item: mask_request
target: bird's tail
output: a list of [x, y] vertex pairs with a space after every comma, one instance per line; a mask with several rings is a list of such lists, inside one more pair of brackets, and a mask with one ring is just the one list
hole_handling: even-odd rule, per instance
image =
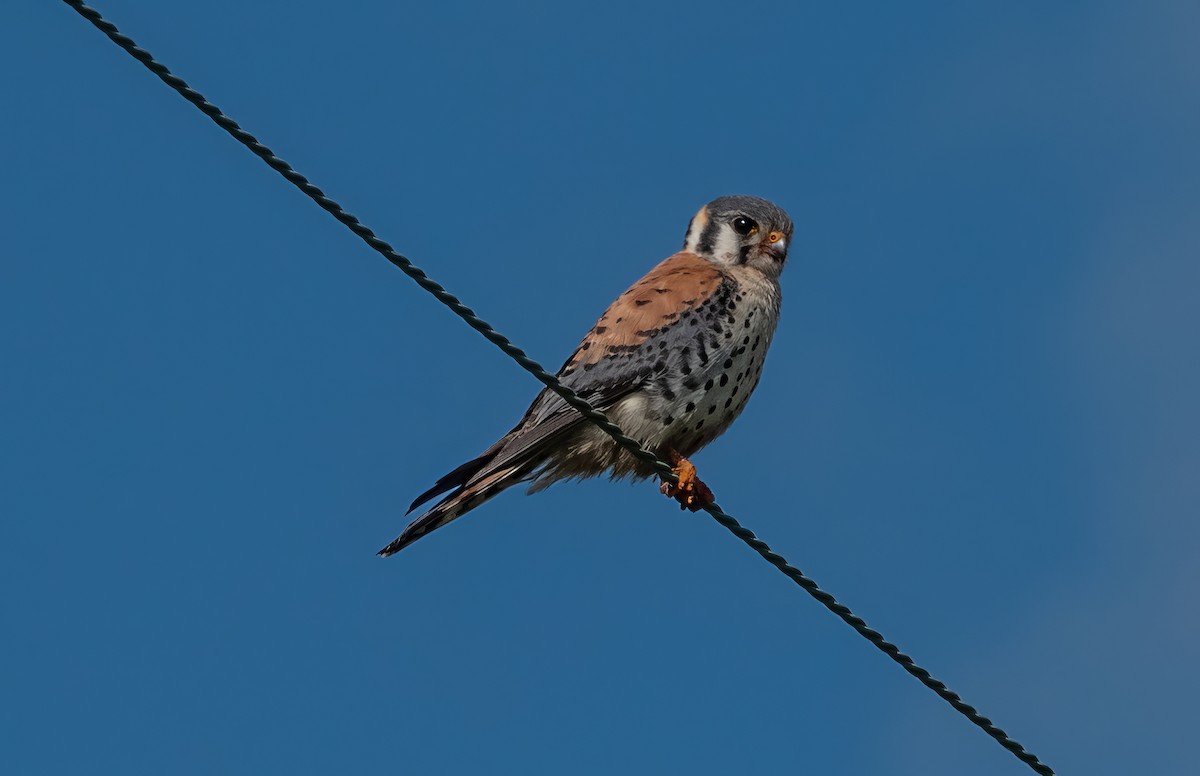
[[377, 553], [382, 557], [388, 557], [429, 533], [445, 525], [482, 504], [507, 488], [524, 480], [535, 467], [527, 463], [513, 463], [494, 469], [489, 467], [491, 456], [486, 455], [468, 462], [444, 477], [432, 489], [416, 499], [410, 510], [436, 495], [451, 489], [455, 490], [410, 523], [396, 539]]
[[409, 512], [437, 496], [448, 493], [430, 509], [411, 522], [397, 538], [377, 554], [384, 557], [392, 555], [423, 536], [463, 515], [513, 485], [534, 478], [552, 456], [552, 451], [584, 421], [581, 415], [563, 405], [561, 411], [538, 413], [546, 396], [554, 396], [545, 389], [527, 412], [521, 422], [478, 457], [463, 464], [444, 476], [431, 488], [419, 496], [409, 508]]

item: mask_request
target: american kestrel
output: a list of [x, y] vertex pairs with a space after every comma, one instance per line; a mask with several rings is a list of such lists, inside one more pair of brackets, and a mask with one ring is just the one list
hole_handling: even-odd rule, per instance
[[[662, 483], [661, 491], [694, 511], [713, 502], [712, 492], [696, 477], [695, 467], [686, 459], [722, 434], [742, 410], [758, 382], [779, 315], [781, 296], [779, 281], [794, 228], [785, 211], [761, 198], [725, 195], [702, 207], [690, 222], [682, 251], [666, 259], [613, 302], [558, 372], [558, 379], [612, 419], [621, 429], [675, 468], [678, 484]], [[531, 481], [530, 494], [562, 479], [591, 477], [607, 472], [614, 478], [647, 479], [656, 471], [636, 459], [549, 389], [543, 389], [514, 428], [476, 458], [456, 468], [415, 499], [409, 511], [442, 494], [449, 492], [378, 553], [386, 557], [468, 512], [514, 484]]]

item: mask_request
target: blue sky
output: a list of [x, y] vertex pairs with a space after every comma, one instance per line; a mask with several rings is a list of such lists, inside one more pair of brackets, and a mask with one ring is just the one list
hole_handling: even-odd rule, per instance
[[[557, 366], [614, 295], [678, 246], [694, 209], [720, 193], [756, 193], [790, 210], [798, 229], [784, 281], [784, 317], [756, 397], [730, 432], [695, 460], [723, 506], [1061, 773], [1181, 772], [1194, 763], [1200, 479], [1200, 311], [1200, 62], [1191, 3], [936, 4], [561, 4], [208, 2], [200, 6], [105, 0], [99, 10], [546, 365]], [[0, 571], [2, 759], [23, 773], [616, 773], [1020, 774], [1024, 767], [705, 516], [675, 512], [650, 484], [577, 483], [527, 498], [515, 490], [385, 562], [372, 554], [399, 531], [410, 498], [509, 428], [538, 388], [536, 383], [65, 7], [46, 1], [11, 8], [0, 131], [6, 246], [0, 266]]]

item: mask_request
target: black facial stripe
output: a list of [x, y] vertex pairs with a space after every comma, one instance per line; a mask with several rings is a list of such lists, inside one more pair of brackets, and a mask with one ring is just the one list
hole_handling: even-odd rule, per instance
[[748, 245], [744, 245], [740, 247], [739, 252], [738, 264], [743, 265], [748, 262], [749, 254], [752, 246]]
[[698, 252], [703, 255], [712, 253], [715, 249], [717, 235], [720, 225], [714, 220], [710, 220], [704, 229], [700, 236], [697, 247]]

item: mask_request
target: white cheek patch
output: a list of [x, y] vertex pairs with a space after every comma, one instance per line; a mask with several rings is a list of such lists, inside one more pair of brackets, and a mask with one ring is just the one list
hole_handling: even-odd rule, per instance
[[693, 218], [688, 231], [685, 241], [685, 250], [690, 252], [699, 254], [699, 246], [703, 232], [708, 227], [709, 219], [707, 205], [698, 211]]
[[740, 254], [741, 242], [738, 236], [731, 228], [723, 225], [718, 232], [713, 254], [717, 260], [728, 263], [737, 263]]
[[736, 233], [728, 223], [712, 221], [703, 209], [692, 221], [685, 243], [685, 250], [723, 264], [735, 265], [740, 263], [743, 247], [745, 242], [744, 238]]

